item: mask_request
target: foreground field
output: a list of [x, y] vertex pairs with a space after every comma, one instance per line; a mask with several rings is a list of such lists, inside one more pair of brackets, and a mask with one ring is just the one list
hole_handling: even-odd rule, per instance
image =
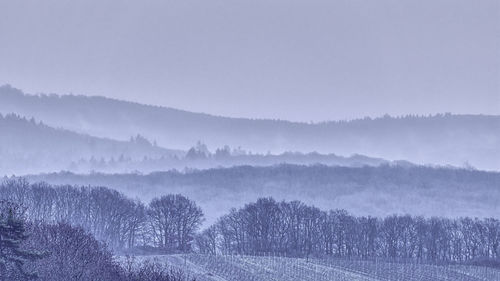
[[[191, 254], [189, 255], [137, 256], [133, 258], [137, 262], [148, 260], [158, 262], [175, 269], [180, 269], [198, 281], [271, 281], [325, 281], [329, 280], [350, 281], [390, 281], [394, 280], [415, 281], [445, 280], [456, 281], [489, 281], [500, 280], [500, 270], [484, 267], [457, 265], [433, 265], [402, 263], [393, 263], [377, 261], [360, 261], [333, 259], [307, 259], [276, 257], [230, 256], [212, 256]], [[124, 257], [119, 259], [123, 261]]]

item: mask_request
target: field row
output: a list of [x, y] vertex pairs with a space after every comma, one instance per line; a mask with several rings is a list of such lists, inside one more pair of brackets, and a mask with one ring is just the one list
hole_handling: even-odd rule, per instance
[[216, 256], [189, 254], [185, 255], [143, 256], [135, 257], [137, 261], [152, 260], [159, 262], [167, 266], [185, 271], [189, 276], [193, 277], [198, 281], [303, 281], [388, 281], [397, 280], [414, 281], [487, 281], [500, 280], [500, 270], [486, 267], [451, 265], [447, 266], [410, 263], [398, 263], [336, 259], [309, 259], [277, 257], [231, 256], [220, 255]]

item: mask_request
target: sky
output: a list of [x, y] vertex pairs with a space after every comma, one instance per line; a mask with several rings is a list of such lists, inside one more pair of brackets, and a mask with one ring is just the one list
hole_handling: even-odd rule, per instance
[[500, 0], [460, 0], [237, 0], [144, 0], [138, 1], [112, 0], [0, 0], [0, 84], [10, 84], [29, 93], [45, 93], [98, 95], [224, 116], [283, 119], [305, 122], [346, 119], [369, 116], [441, 113], [500, 114]]

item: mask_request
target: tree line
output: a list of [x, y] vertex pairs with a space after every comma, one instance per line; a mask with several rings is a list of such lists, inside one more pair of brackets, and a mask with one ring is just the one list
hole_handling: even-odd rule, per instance
[[242, 254], [253, 255], [274, 254], [305, 257], [312, 255], [367, 259], [372, 258], [405, 259], [433, 262], [461, 262], [484, 258], [498, 259], [500, 255], [500, 220], [493, 218], [480, 219], [476, 218], [428, 218], [406, 215], [394, 215], [383, 218], [360, 216], [354, 216], [343, 210], [324, 211], [298, 201], [286, 202], [277, 202], [271, 198], [261, 198], [254, 203], [248, 204], [239, 210], [234, 209], [228, 214], [219, 219], [217, 223], [204, 230], [196, 239], [198, 250], [203, 253], [212, 254]]
[[333, 210], [325, 211], [298, 201], [278, 202], [272, 198], [262, 198], [239, 209], [233, 209], [214, 224], [199, 232], [203, 219], [203, 211], [193, 201], [181, 195], [166, 195], [153, 199], [147, 205], [137, 200], [133, 200], [116, 191], [103, 187], [52, 186], [44, 183], [29, 183], [23, 179], [9, 179], [0, 184], [0, 198], [24, 206], [27, 220], [50, 225], [61, 223], [80, 227], [98, 240], [105, 242], [114, 252], [141, 248], [166, 253], [195, 251], [206, 254], [239, 254], [252, 255], [275, 254], [299, 257], [320, 256], [342, 257], [366, 259], [373, 258], [408, 259], [433, 262], [462, 262], [483, 258], [500, 259], [500, 221], [496, 218], [448, 218], [434, 217], [428, 218], [406, 215], [394, 215], [383, 218], [350, 215], [346, 210]]
[[93, 235], [99, 240], [105, 242], [112, 250], [118, 250], [147, 245], [161, 249], [165, 252], [189, 251], [195, 235], [203, 220], [203, 214], [200, 208], [192, 201], [181, 195], [167, 195], [153, 199], [148, 206], [139, 201], [128, 198], [120, 192], [104, 187], [51, 186], [45, 183], [35, 183], [31, 184], [22, 178], [4, 181], [0, 186], [0, 199], [19, 204], [26, 209], [26, 218], [30, 221], [52, 224], [62, 222], [81, 227]]

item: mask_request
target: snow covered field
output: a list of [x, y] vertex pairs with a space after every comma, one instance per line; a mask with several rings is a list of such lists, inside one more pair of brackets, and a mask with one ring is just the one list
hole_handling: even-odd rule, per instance
[[[456, 281], [489, 281], [500, 280], [500, 270], [486, 267], [455, 265], [444, 266], [423, 264], [397, 263], [336, 259], [309, 259], [278, 257], [230, 256], [214, 256], [190, 254], [184, 255], [140, 256], [133, 257], [135, 262], [141, 262], [146, 260], [158, 262], [174, 269], [180, 269], [198, 281], [279, 281], [325, 281], [329, 280], [350, 281], [390, 281], [394, 280], [415, 281], [445, 280]], [[119, 260], [124, 261], [125, 257], [118, 257]]]

